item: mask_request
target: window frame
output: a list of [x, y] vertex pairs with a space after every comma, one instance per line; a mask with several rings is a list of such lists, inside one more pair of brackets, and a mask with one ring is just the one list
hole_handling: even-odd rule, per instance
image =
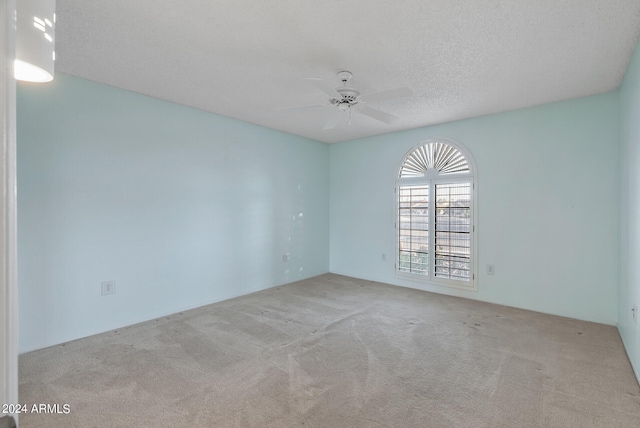
[[[395, 275], [402, 278], [432, 285], [442, 286], [470, 291], [477, 291], [477, 282], [478, 278], [477, 269], [478, 264], [477, 259], [478, 255], [477, 198], [478, 188], [475, 162], [466, 148], [460, 144], [445, 138], [433, 138], [421, 142], [406, 153], [397, 169], [394, 190], [394, 267]], [[469, 273], [470, 277], [468, 281], [435, 276], [435, 237], [436, 195], [435, 186], [439, 184], [460, 183], [469, 183], [470, 187], [470, 242]], [[399, 188], [406, 186], [425, 186], [429, 187], [428, 212], [428, 230], [429, 238], [427, 274], [399, 271], [400, 235], [399, 231], [400, 225], [399, 211], [400, 195]], [[428, 169], [423, 176], [400, 177], [400, 173], [404, 164], [408, 157], [421, 147], [432, 143], [440, 143], [445, 144], [459, 151], [466, 158], [469, 168], [469, 172], [442, 174], [433, 169]]]

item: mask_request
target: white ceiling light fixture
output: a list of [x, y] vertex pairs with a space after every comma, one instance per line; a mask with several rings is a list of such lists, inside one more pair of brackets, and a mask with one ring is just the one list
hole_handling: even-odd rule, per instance
[[16, 56], [14, 64], [14, 75], [17, 80], [36, 82], [48, 82], [53, 80], [55, 55], [55, 0], [18, 0], [16, 4]]

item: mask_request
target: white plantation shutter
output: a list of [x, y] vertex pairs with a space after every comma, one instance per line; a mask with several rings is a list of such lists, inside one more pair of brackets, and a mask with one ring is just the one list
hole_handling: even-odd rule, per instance
[[429, 186], [404, 186], [399, 188], [398, 217], [398, 242], [399, 247], [397, 264], [400, 271], [421, 274], [428, 274], [429, 214]]
[[412, 150], [405, 158], [400, 169], [396, 190], [397, 196], [397, 216], [396, 229], [397, 247], [396, 270], [399, 274], [422, 277], [430, 281], [466, 288], [475, 288], [473, 270], [473, 239], [474, 231], [473, 208], [473, 173], [468, 159], [460, 150], [443, 141], [431, 141]]
[[450, 183], [443, 184], [435, 183], [435, 266], [435, 276], [466, 281], [470, 279], [471, 222], [470, 190], [470, 182]]
[[433, 142], [419, 147], [407, 156], [400, 170], [399, 177], [409, 177], [424, 176], [428, 169], [437, 170], [439, 174], [447, 174], [469, 172], [469, 166], [467, 161], [463, 155], [456, 149], [446, 144], [437, 142]]

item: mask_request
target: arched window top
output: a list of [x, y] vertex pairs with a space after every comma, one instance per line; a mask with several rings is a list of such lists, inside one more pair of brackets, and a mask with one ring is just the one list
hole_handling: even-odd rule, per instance
[[444, 142], [434, 141], [436, 142], [429, 142], [416, 148], [409, 153], [405, 158], [400, 169], [399, 178], [411, 177], [420, 177], [430, 174], [445, 175], [449, 174], [470, 173], [469, 163], [465, 156], [456, 148]]

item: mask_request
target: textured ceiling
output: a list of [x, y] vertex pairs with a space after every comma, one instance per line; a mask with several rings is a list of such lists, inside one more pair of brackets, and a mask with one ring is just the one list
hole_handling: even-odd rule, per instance
[[[636, 0], [302, 0], [57, 0], [56, 71], [65, 73], [310, 138], [331, 143], [611, 91], [620, 85], [640, 33], [640, 1]], [[334, 108], [277, 110], [281, 107], [328, 103], [328, 97], [305, 78], [321, 78], [335, 88], [340, 83], [335, 73], [347, 69], [355, 75], [349, 83], [363, 94], [398, 87], [409, 87], [414, 96], [371, 103], [367, 105], [402, 118], [391, 126], [356, 113], [348, 125], [347, 114]], [[322, 129], [332, 115], [340, 115], [336, 129]]]

